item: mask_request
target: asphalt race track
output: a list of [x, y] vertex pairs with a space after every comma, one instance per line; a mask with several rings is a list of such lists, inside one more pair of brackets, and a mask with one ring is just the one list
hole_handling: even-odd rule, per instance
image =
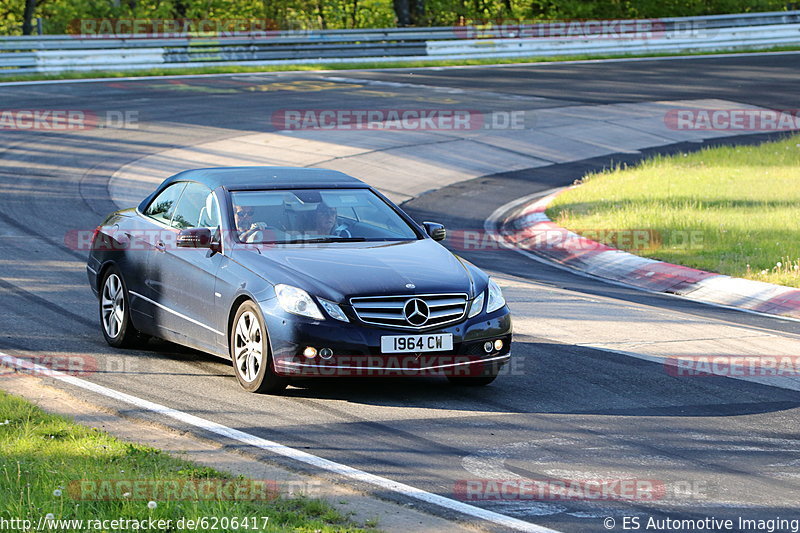
[[[84, 357], [97, 364], [86, 380], [448, 498], [458, 499], [457, 482], [481, 479], [636, 479], [652, 481], [665, 489], [656, 500], [469, 501], [473, 505], [563, 532], [606, 531], [602, 520], [612, 516], [619, 525], [625, 516], [672, 518], [800, 518], [800, 391], [721, 377], [684, 379], [669, 375], [662, 365], [572, 341], [567, 332], [580, 330], [585, 338], [608, 335], [599, 319], [611, 311], [632, 318], [611, 331], [618, 341], [656, 326], [679, 330], [688, 322], [695, 338], [704, 327], [733, 328], [744, 336], [770, 336], [783, 346], [800, 345], [800, 324], [630, 290], [587, 279], [533, 262], [511, 251], [498, 249], [464, 252], [465, 257], [504, 279], [515, 320], [514, 366], [491, 386], [480, 389], [457, 389], [438, 379], [377, 381], [351, 380], [298, 383], [279, 398], [242, 392], [227, 362], [164, 343], [153, 343], [146, 351], [117, 351], [105, 345], [84, 271], [86, 251], [64, 244], [69, 232], [91, 230], [116, 206], [108, 190], [109, 177], [128, 163], [165, 150], [274, 129], [269, 118], [279, 109], [381, 109], [444, 105], [434, 97], [446, 93], [449, 106], [485, 110], [510, 109], [515, 96], [543, 109], [565, 106], [714, 98], [769, 108], [797, 109], [797, 76], [800, 54], [778, 54], [653, 61], [593, 62], [506, 67], [297, 73], [0, 86], [0, 100], [4, 109], [87, 110], [100, 117], [135, 112], [136, 121], [127, 127], [66, 131], [0, 131], [0, 353], [39, 360], [49, 355]], [[649, 153], [698, 149], [703, 143], [684, 144], [496, 174], [441, 188], [405, 202], [404, 207], [418, 220], [437, 220], [453, 228], [481, 228], [492, 212], [513, 199], [567, 185], [587, 171], [621, 161], [635, 161]], [[75, 394], [124, 413], [209, 436], [198, 429], [56, 381]], [[502, 527], [387, 491], [378, 494], [495, 531]], [[301, 470], [311, 468], [265, 452], [263, 458]], [[758, 135], [719, 142], [755, 142], [775, 135]], [[434, 95], [419, 85], [440, 89]], [[440, 187], [432, 175], [430, 189]]]

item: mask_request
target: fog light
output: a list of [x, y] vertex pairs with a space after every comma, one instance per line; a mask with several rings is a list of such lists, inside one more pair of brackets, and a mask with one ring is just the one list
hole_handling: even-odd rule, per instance
[[493, 345], [492, 341], [488, 341], [484, 343], [483, 347], [485, 352], [487, 353], [491, 353], [493, 349]]
[[319, 353], [320, 357], [327, 360], [330, 359], [333, 355], [333, 350], [329, 348], [324, 348], [319, 351]]
[[494, 341], [494, 348], [496, 351], [500, 351], [503, 347], [504, 344], [502, 340], [499, 339]]
[[306, 347], [304, 351], [303, 350], [303, 355], [308, 358], [312, 358], [316, 357], [317, 353], [317, 352], [316, 348], [312, 347]]

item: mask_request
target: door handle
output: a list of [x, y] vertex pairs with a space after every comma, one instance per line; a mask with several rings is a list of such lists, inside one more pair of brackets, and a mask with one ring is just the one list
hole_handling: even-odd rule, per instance
[[155, 248], [159, 251], [161, 252], [165, 252], [166, 250], [166, 244], [164, 243], [165, 242], [160, 240], [155, 244]]

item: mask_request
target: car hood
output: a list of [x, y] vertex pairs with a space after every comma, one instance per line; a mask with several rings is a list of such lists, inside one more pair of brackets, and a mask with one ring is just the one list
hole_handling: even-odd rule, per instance
[[[292, 284], [335, 301], [341, 301], [345, 298], [359, 295], [416, 294], [454, 292], [473, 294], [473, 272], [478, 269], [459, 259], [438, 243], [430, 239], [398, 242], [335, 243], [319, 245], [285, 245], [263, 246], [257, 250], [242, 248], [235, 250], [234, 259], [269, 282]], [[406, 286], [413, 283], [413, 289]]]

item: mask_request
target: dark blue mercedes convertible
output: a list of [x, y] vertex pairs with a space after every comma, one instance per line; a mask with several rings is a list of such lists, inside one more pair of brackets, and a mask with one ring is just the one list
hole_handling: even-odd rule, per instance
[[152, 336], [231, 359], [237, 379], [246, 391], [275, 393], [283, 390], [292, 378], [350, 376], [370, 377], [440, 375], [459, 385], [484, 385], [493, 381], [510, 356], [511, 318], [499, 286], [480, 270], [438, 244], [447, 235], [443, 226], [429, 221], [420, 225], [371, 186], [339, 172], [321, 169], [265, 167], [235, 167], [184, 171], [166, 180], [137, 207], [112, 213], [95, 231], [87, 267], [90, 285], [98, 298], [101, 330], [111, 347], [130, 347]]

